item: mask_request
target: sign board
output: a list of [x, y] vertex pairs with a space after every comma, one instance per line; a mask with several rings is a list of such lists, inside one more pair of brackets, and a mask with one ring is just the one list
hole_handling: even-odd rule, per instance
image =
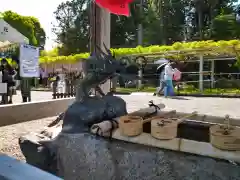
[[58, 75], [60, 79], [57, 84], [57, 92], [60, 93], [66, 93], [66, 85], [65, 78], [65, 74], [60, 74]]
[[6, 94], [7, 92], [7, 83], [0, 83], [0, 94]]
[[32, 46], [24, 44], [21, 44], [20, 47], [20, 58], [19, 56], [20, 64], [20, 76], [23, 77], [39, 77], [40, 72], [39, 71], [39, 48], [37, 47]]

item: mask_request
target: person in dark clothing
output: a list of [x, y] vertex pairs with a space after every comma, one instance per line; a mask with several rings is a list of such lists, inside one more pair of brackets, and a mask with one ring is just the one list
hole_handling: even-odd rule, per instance
[[[5, 101], [8, 101], [8, 103], [12, 103], [13, 89], [15, 85], [15, 81], [14, 79], [16, 74], [17, 74], [15, 70], [11, 66], [5, 58], [3, 60], [2, 58], [0, 69], [2, 72], [2, 81], [3, 83], [7, 83], [7, 98], [2, 98], [3, 103], [6, 104], [7, 102]], [[9, 101], [8, 99], [9, 96]]]

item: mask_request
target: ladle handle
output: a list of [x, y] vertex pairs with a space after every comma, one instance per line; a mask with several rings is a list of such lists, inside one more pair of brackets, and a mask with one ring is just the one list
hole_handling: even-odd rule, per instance
[[[151, 111], [149, 112], [142, 113], [140, 112], [144, 110], [142, 109], [140, 109], [140, 110], [129, 113], [128, 115], [135, 116], [139, 116], [138, 114], [140, 113], [144, 115], [140, 115], [142, 116], [143, 116], [143, 117], [153, 113], [155, 113], [155, 111], [152, 111], [152, 107], [148, 107], [147, 110], [147, 111]], [[165, 105], [161, 103], [162, 104], [160, 104], [155, 105], [161, 109], [164, 109], [165, 107]]]
[[165, 117], [167, 116], [168, 119], [168, 116], [171, 116], [174, 114], [175, 115], [177, 111], [175, 110], [171, 110], [173, 111], [170, 111], [164, 114], [164, 118]]
[[179, 119], [178, 118], [178, 123], [180, 123], [189, 118], [193, 116], [196, 116], [198, 114], [197, 111], [195, 111], [190, 114], [183, 117]]
[[167, 112], [159, 115], [152, 118], [150, 118], [143, 120], [143, 124], [148, 122], [152, 122], [150, 121], [157, 119], [156, 117], [164, 117], [169, 115], [176, 114], [176, 110], [172, 110], [172, 111]]
[[225, 116], [225, 121], [227, 121], [227, 128], [229, 131], [230, 127], [230, 116], [228, 115]]

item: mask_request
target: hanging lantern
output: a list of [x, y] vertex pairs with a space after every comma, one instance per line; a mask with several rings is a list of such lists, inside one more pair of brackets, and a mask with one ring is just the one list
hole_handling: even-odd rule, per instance
[[236, 14], [236, 20], [239, 24], [240, 20], [240, 15], [238, 14]]
[[128, 15], [130, 15], [129, 4], [134, 0], [95, 0], [96, 4], [97, 4], [101, 7], [106, 9], [111, 13], [118, 15], [130, 16]]

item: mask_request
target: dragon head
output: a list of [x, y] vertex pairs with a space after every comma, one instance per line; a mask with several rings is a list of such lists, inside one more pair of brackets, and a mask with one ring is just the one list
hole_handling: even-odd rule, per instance
[[101, 48], [97, 47], [98, 51], [99, 52], [95, 54], [91, 54], [91, 55], [87, 60], [86, 62], [88, 63], [88, 71], [98, 71], [99, 73], [106, 74], [110, 74], [121, 73], [125, 72], [126, 66], [127, 64], [122, 61], [116, 60], [116, 58], [114, 52], [112, 53], [110, 49], [107, 48], [105, 44], [102, 45], [104, 45], [105, 53]]
[[114, 76], [117, 74], [128, 79], [136, 78], [135, 76], [131, 78], [133, 68], [135, 72], [136, 71], [138, 70], [140, 66], [134, 61], [132, 61], [128, 58], [127, 57], [123, 57], [117, 60], [114, 52], [111, 52], [111, 50], [107, 48], [105, 44], [103, 44], [104, 48], [104, 52], [100, 47], [97, 46], [98, 51], [94, 54], [90, 54], [92, 55], [87, 59], [87, 71], [90, 72], [96, 72], [100, 79], [100, 75], [103, 79], [109, 78], [110, 76]]

